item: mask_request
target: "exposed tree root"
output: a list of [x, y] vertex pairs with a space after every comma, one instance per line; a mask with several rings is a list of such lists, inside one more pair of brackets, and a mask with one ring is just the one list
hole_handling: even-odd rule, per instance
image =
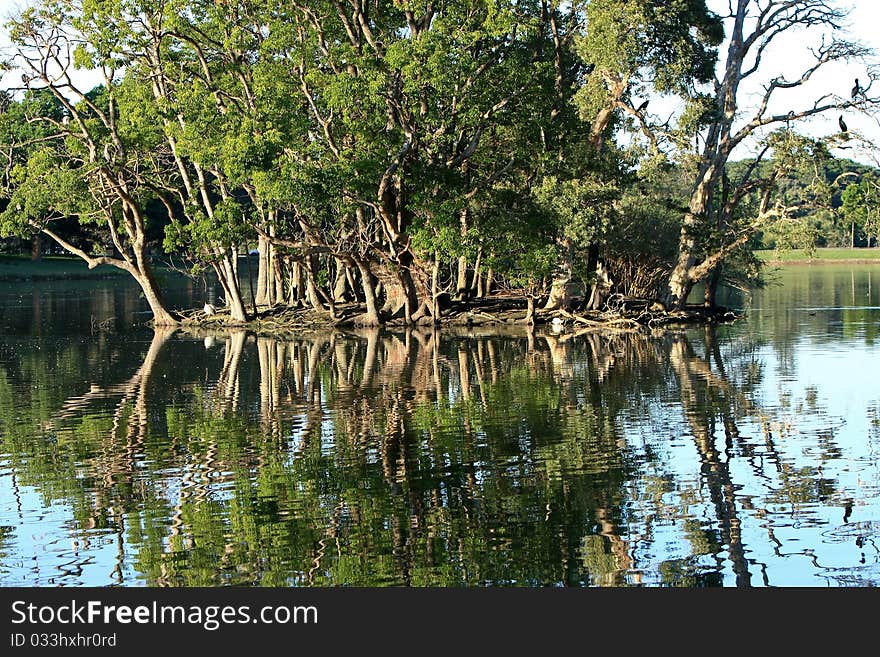
[[[556, 332], [579, 329], [638, 331], [685, 324], [705, 324], [734, 321], [743, 315], [729, 309], [691, 306], [675, 311], [666, 311], [650, 300], [617, 298], [609, 301], [604, 310], [596, 311], [548, 310], [540, 309], [535, 312], [533, 318], [536, 328], [547, 324]], [[182, 327], [215, 329], [228, 328], [244, 328], [260, 333], [279, 333], [334, 328], [375, 326], [368, 318], [363, 304], [350, 303], [335, 305], [335, 316], [326, 310], [280, 306], [263, 310], [256, 317], [245, 323], [234, 321], [227, 310], [222, 309], [209, 316], [202, 311], [187, 311], [180, 313]], [[525, 300], [511, 297], [489, 297], [465, 302], [454, 302], [437, 318], [427, 315], [414, 324], [421, 326], [476, 326], [525, 325], [528, 319]], [[386, 319], [385, 326], [396, 327], [405, 325], [403, 318]]]

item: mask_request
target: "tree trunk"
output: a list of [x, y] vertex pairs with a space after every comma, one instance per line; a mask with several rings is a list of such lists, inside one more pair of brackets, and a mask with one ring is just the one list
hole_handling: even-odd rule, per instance
[[315, 279], [315, 271], [317, 264], [317, 258], [313, 255], [308, 255], [304, 263], [305, 275], [305, 286], [306, 298], [309, 304], [318, 311], [324, 308], [319, 296]]
[[667, 293], [663, 302], [667, 309], [671, 310], [675, 309], [679, 310], [684, 307], [693, 285], [688, 275], [690, 269], [696, 261], [693, 257], [681, 260], [672, 273], [669, 280]]
[[601, 260], [597, 260], [595, 268], [596, 274], [596, 280], [591, 291], [591, 295], [587, 305], [587, 310], [600, 310], [605, 303], [612, 289], [614, 284], [606, 265]]
[[384, 292], [385, 300], [381, 310], [391, 318], [398, 316], [404, 309], [407, 303], [407, 293], [401, 281], [395, 272], [392, 271], [386, 266], [380, 263], [375, 267], [375, 274], [381, 283]]
[[374, 282], [370, 268], [366, 262], [360, 260], [356, 260], [356, 265], [360, 274], [361, 280], [361, 287], [365, 298], [366, 308], [366, 313], [363, 321], [364, 325], [377, 326], [381, 324], [381, 320], [378, 307]]
[[704, 293], [704, 305], [708, 308], [712, 309], [716, 307], [717, 289], [721, 279], [721, 271], [722, 267], [720, 265], [715, 267], [707, 278]]
[[219, 262], [212, 263], [225, 292], [226, 304], [230, 311], [231, 319], [236, 322], [245, 323], [248, 319], [242, 298], [236, 273], [236, 267], [231, 259], [237, 255], [236, 250], [232, 249], [222, 254]]
[[435, 257], [433, 262], [431, 280], [431, 312], [433, 319], [433, 323], [435, 326], [439, 325], [441, 313], [439, 302], [440, 291], [439, 290], [439, 269], [440, 265], [439, 254], [435, 253]]
[[42, 258], [42, 241], [40, 233], [36, 233], [32, 238], [31, 245], [31, 261], [40, 261]]
[[563, 308], [569, 305], [571, 300], [571, 288], [574, 253], [574, 249], [572, 241], [566, 238], [562, 243], [563, 249], [563, 261], [561, 265], [559, 273], [554, 277], [551, 287], [549, 297], [544, 307], [547, 310], [555, 310]]
[[[467, 276], [467, 258], [461, 255], [458, 259], [458, 265], [456, 287], [456, 298], [459, 300], [467, 300], [469, 294]], [[463, 207], [460, 212], [460, 232], [462, 243], [464, 243], [469, 229], [468, 223], [469, 215], [468, 207]]]
[[247, 257], [246, 259], [247, 267], [248, 282], [251, 294], [252, 308], [253, 315], [256, 319], [258, 315], [257, 295], [254, 287], [253, 270], [250, 253], [249, 249], [246, 249]]
[[356, 301], [360, 300], [360, 297], [358, 295], [358, 287], [356, 283], [356, 278], [353, 273], [355, 269], [347, 265], [344, 270], [347, 281], [348, 288], [354, 296]]
[[483, 290], [485, 296], [489, 296], [492, 294], [492, 290], [494, 286], [494, 270], [492, 267], [488, 267], [485, 278], [485, 282]]
[[147, 302], [153, 315], [153, 322], [154, 326], [173, 326], [179, 323], [166, 308], [158, 287], [156, 284], [151, 271], [148, 270], [135, 277], [143, 292]]
[[341, 303], [345, 302], [345, 296], [348, 286], [348, 280], [346, 274], [346, 265], [340, 260], [336, 260], [337, 269], [334, 286], [332, 293], [333, 299], [336, 303]]
[[[267, 287], [273, 292], [270, 296], [269, 303], [272, 305], [282, 303], [285, 298], [283, 267], [283, 263], [279, 255], [276, 247], [270, 243], [268, 264], [269, 274], [269, 283]], [[270, 228], [272, 236], [276, 233], [274, 226]]]
[[[748, 1], [739, 0], [733, 13], [734, 23], [732, 27], [722, 82], [716, 84], [715, 101], [716, 117], [709, 126], [705, 139], [699, 170], [680, 229], [678, 255], [675, 265], [670, 275], [662, 301], [667, 309], [681, 309], [686, 303], [692, 287], [701, 277], [694, 272], [700, 254], [699, 235], [707, 220], [713, 199], [731, 153], [737, 142], [732, 131], [733, 122], [738, 113], [738, 88], [743, 76], [742, 68], [744, 59], [753, 41], [745, 42], [743, 29], [749, 12]], [[704, 262], [717, 260], [719, 254], [726, 251], [723, 247], [718, 253], [705, 257]], [[704, 277], [711, 273], [704, 267], [701, 273]]]
[[525, 323], [529, 326], [533, 326], [535, 323], [534, 315], [535, 317], [535, 299], [533, 295], [529, 294], [527, 297], [527, 313], [525, 317]]
[[480, 274], [483, 251], [481, 247], [478, 251], [476, 261], [474, 267], [474, 271], [470, 287], [470, 291], [471, 295], [481, 298], [483, 295], [481, 274]]
[[666, 292], [662, 301], [668, 310], [680, 310], [685, 304], [694, 282], [691, 277], [691, 272], [696, 264], [697, 259], [695, 253], [697, 247], [695, 233], [707, 206], [709, 190], [713, 187], [711, 170], [707, 170], [704, 174], [702, 180], [693, 193], [689, 210], [686, 214], [680, 231], [678, 257], [674, 268], [668, 280]]
[[456, 298], [459, 300], [466, 300], [468, 296], [467, 267], [467, 259], [464, 255], [458, 258], [457, 269], [456, 292]]
[[404, 318], [405, 325], [411, 325], [414, 321], [414, 317], [421, 307], [423, 299], [418, 295], [415, 284], [410, 270], [408, 266], [403, 266], [398, 269], [398, 277], [405, 295]]
[[258, 239], [258, 271], [255, 302], [257, 306], [271, 305], [268, 296], [269, 264], [269, 255], [270, 241], [261, 235]]
[[303, 267], [299, 261], [295, 261], [291, 264], [289, 290], [288, 299], [288, 304], [295, 307], [304, 297], [304, 286]]
[[178, 324], [178, 320], [174, 318], [167, 308], [153, 274], [152, 267], [146, 252], [143, 239], [136, 239], [133, 248], [137, 273], [135, 277], [141, 287], [153, 315], [153, 322], [155, 326], [171, 326]]

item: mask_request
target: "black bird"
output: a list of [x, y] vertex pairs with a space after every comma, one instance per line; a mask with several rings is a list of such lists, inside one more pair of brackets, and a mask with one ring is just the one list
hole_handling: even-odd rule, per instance
[[647, 99], [641, 103], [637, 109], [636, 107], [636, 112], [639, 113], [643, 112], [647, 107], [649, 103], [649, 99], [648, 101]]
[[840, 116], [838, 120], [839, 125], [841, 132], [845, 133], [849, 130], [842, 116]]
[[27, 75], [24, 73], [22, 73], [21, 77], [23, 85], [27, 85], [29, 81]]
[[852, 89], [851, 93], [851, 97], [854, 99], [860, 94], [861, 90], [861, 88], [860, 83], [858, 78], [856, 78], [855, 83]]

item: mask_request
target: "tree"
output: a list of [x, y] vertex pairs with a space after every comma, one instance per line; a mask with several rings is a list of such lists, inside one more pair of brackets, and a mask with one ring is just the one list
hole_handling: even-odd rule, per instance
[[469, 252], [463, 234], [478, 227], [482, 191], [499, 182], [510, 171], [516, 148], [510, 127], [546, 76], [536, 48], [542, 25], [532, 4], [471, 2], [451, 4], [381, 3], [372, 10], [363, 3], [294, 3], [286, 21], [294, 27], [276, 41], [283, 78], [297, 84], [299, 98], [306, 104], [311, 128], [309, 142], [286, 153], [303, 177], [313, 182], [304, 189], [320, 188], [316, 181], [338, 181], [337, 198], [322, 202], [323, 210], [311, 198], [292, 203], [293, 225], [301, 231], [276, 241], [281, 247], [295, 241], [324, 249], [358, 266], [363, 284], [376, 278], [385, 295], [384, 318], [399, 316], [406, 323], [431, 318], [436, 307], [430, 281], [440, 252], [457, 257]]
[[[588, 133], [580, 140], [573, 140], [580, 150], [570, 149], [560, 157], [561, 171], [548, 172], [557, 180], [557, 194], [570, 197], [582, 196], [579, 210], [569, 204], [569, 210], [558, 216], [561, 271], [555, 279], [545, 308], [554, 309], [568, 304], [570, 296], [569, 288], [578, 251], [586, 251], [586, 274], [594, 280], [587, 305], [595, 309], [602, 305], [611, 287], [606, 260], [599, 255], [613, 221], [615, 200], [634, 179], [626, 174], [633, 165], [632, 157], [620, 149], [611, 138], [615, 131], [636, 131], [648, 137], [653, 155], [658, 151], [657, 140], [641, 99], [649, 92], [690, 94], [695, 85], [711, 80], [717, 45], [721, 38], [720, 23], [701, 0], [691, 0], [661, 4], [645, 1], [593, 0], [585, 6], [586, 30], [575, 37], [573, 45], [583, 69], [566, 82], [575, 86], [566, 91], [585, 123], [573, 128]], [[583, 198], [582, 191], [591, 188], [605, 190], [593, 199]], [[633, 123], [627, 124], [623, 117], [629, 117]]]
[[[760, 216], [745, 226], [734, 227], [729, 222], [735, 207], [749, 191], [766, 183], [751, 178], [757, 168], [753, 167], [738, 181], [725, 180], [726, 166], [735, 150], [755, 137], [760, 139], [766, 129], [793, 124], [813, 116], [852, 109], [866, 111], [875, 106], [880, 99], [869, 96], [873, 73], [858, 95], [851, 96], [848, 90], [830, 91], [802, 107], [776, 113], [771, 109], [780, 92], [804, 86], [821, 69], [833, 62], [863, 60], [871, 54], [867, 48], [844, 39], [838, 34], [846, 12], [825, 0], [738, 0], [730, 5], [731, 12], [723, 17], [728, 29], [726, 58], [710, 94], [696, 98], [687, 114], [703, 144], [694, 160], [695, 177], [687, 209], [682, 220], [677, 256], [662, 299], [668, 308], [681, 308], [686, 302], [693, 285], [711, 275], [729, 254], [749, 241], [760, 226]], [[765, 52], [782, 37], [803, 30], [815, 35], [827, 30], [831, 35], [812, 50], [812, 58], [796, 77], [775, 76], [764, 84], [757, 106], [746, 117], [741, 84], [765, 73]], [[713, 246], [706, 237], [713, 232], [724, 238]], [[766, 142], [762, 154], [771, 152], [770, 143]]]
[[126, 71], [122, 88], [129, 91], [124, 118], [143, 127], [150, 127], [160, 165], [148, 185], [165, 206], [171, 225], [164, 242], [167, 248], [185, 250], [191, 257], [213, 269], [223, 289], [232, 320], [241, 323], [248, 319], [241, 292], [238, 270], [238, 247], [254, 235], [247, 225], [247, 210], [237, 192], [241, 181], [231, 180], [234, 166], [252, 155], [257, 136], [243, 139], [243, 135], [259, 135], [250, 100], [249, 67], [245, 66], [244, 53], [254, 49], [252, 32], [241, 29], [241, 22], [222, 20], [234, 7], [212, 3], [144, 2], [79, 3], [75, 0], [62, 0], [73, 14], [72, 22], [85, 42], [79, 47], [80, 62], [96, 70], [109, 58]]
[[[178, 321], [166, 307], [154, 276], [148, 252], [145, 206], [152, 193], [145, 181], [153, 165], [151, 134], [137, 129], [120, 114], [119, 95], [125, 92], [119, 81], [115, 60], [103, 59], [97, 67], [103, 74], [105, 85], [90, 92], [82, 91], [72, 78], [79, 37], [54, 5], [48, 4], [38, 9], [28, 9], [12, 22], [11, 38], [17, 46], [16, 60], [25, 71], [23, 77], [28, 87], [43, 89], [52, 95], [61, 111], [30, 113], [25, 120], [40, 123], [46, 128], [45, 146], [30, 154], [25, 165], [18, 166], [13, 173], [15, 187], [9, 205], [3, 215], [4, 233], [40, 230], [67, 251], [85, 260], [91, 269], [104, 263], [128, 272], [140, 285], [157, 325], [172, 325]], [[95, 223], [117, 255], [97, 254], [73, 244], [53, 229], [52, 222], [65, 217], [76, 217], [80, 223]]]
[[853, 226], [853, 236], [857, 225], [866, 234], [868, 247], [873, 235], [880, 245], [880, 184], [875, 177], [866, 175], [858, 182], [847, 185], [842, 194], [842, 206], [841, 211], [847, 222]]

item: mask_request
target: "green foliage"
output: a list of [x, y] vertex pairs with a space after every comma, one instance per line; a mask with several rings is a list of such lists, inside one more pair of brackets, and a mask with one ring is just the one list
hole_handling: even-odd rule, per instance
[[554, 176], [549, 176], [542, 181], [541, 185], [533, 190], [537, 203], [557, 224], [562, 235], [581, 244], [587, 244], [602, 241], [617, 217], [615, 203], [619, 199], [621, 191], [618, 185], [598, 177], [560, 180]]
[[38, 230], [50, 220], [73, 215], [85, 215], [90, 211], [87, 188], [79, 169], [71, 168], [70, 163], [51, 148], [44, 147], [32, 153], [26, 163], [14, 166], [10, 178], [13, 190], [6, 210], [0, 214], [0, 236], [5, 237], [12, 235], [26, 236]]
[[[871, 167], [851, 161], [830, 156], [824, 146], [809, 139], [780, 132], [776, 136], [780, 158], [773, 157], [759, 164], [753, 176], [757, 178], [768, 178], [776, 169], [783, 173], [775, 182], [773, 192], [773, 207], [784, 210], [784, 214], [774, 214], [761, 226], [759, 247], [778, 250], [801, 249], [811, 251], [817, 248], [836, 246], [849, 246], [852, 238], [851, 230], [854, 222], [856, 240], [861, 240], [865, 232], [860, 207], [862, 203], [861, 182], [874, 180], [876, 175]], [[755, 218], [759, 212], [760, 194], [756, 192], [743, 199], [739, 213], [745, 219]], [[729, 178], [738, 181], [752, 164], [752, 159], [729, 163]], [[844, 199], [848, 195], [850, 199], [848, 208], [844, 209]]]
[[[586, 6], [587, 29], [585, 36], [578, 41], [578, 52], [585, 61], [595, 64], [597, 71], [621, 77], [639, 86], [649, 81], [655, 90], [662, 93], [690, 94], [697, 85], [711, 80], [714, 70], [716, 50], [724, 34], [719, 18], [710, 12], [701, 0], [676, 0], [672, 2], [657, 3], [644, 0], [594, 0]], [[591, 81], [585, 89], [590, 89], [581, 98], [585, 105], [602, 93], [602, 84]]]
[[856, 225], [868, 236], [880, 237], [880, 180], [876, 175], [872, 176], [865, 175], [859, 182], [850, 184], [843, 190], [841, 212], [847, 223]]
[[[309, 243], [345, 257], [354, 256], [401, 271], [399, 258], [414, 258], [417, 272], [438, 257], [445, 273], [458, 256], [473, 263], [478, 255], [506, 282], [534, 290], [574, 253], [576, 274], [586, 279], [587, 252], [617, 266], [618, 290], [647, 292], [677, 256], [672, 246], [690, 191], [681, 176], [694, 165], [683, 157], [676, 171], [659, 148], [631, 138], [640, 125], [621, 110], [625, 104], [653, 93], [680, 95], [687, 106], [671, 138], [689, 146], [695, 132], [715, 118], [716, 100], [700, 90], [713, 78], [722, 21], [700, 0], [545, 3], [483, 0], [427, 5], [411, 2], [377, 3], [366, 22], [348, 7], [324, 0], [305, 5], [171, 0], [44, 0], [12, 21], [12, 41], [27, 50], [47, 35], [59, 49], [72, 44], [72, 65], [103, 71], [107, 83], [81, 96], [64, 97], [62, 81], [41, 91], [38, 73], [23, 99], [11, 99], [0, 120], [0, 137], [13, 153], [4, 184], [11, 202], [3, 221], [4, 234], [26, 234], [46, 220], [66, 216], [96, 223], [94, 241], [108, 244], [113, 231], [131, 244], [129, 213], [152, 207], [150, 237], [202, 267], [257, 239], [256, 225], [294, 244]], [[776, 167], [790, 172], [774, 184], [781, 199], [814, 174], [800, 193], [800, 217], [838, 190], [818, 169], [830, 166], [824, 145], [782, 130], [769, 137], [773, 163], [757, 167], [759, 177]], [[757, 196], [752, 195], [729, 221], [708, 221], [700, 229], [703, 257], [756, 215]], [[821, 243], [833, 215], [815, 212], [814, 242]], [[599, 142], [591, 132], [599, 115], [610, 117]], [[316, 274], [323, 281], [330, 256], [321, 256]], [[279, 251], [285, 257], [302, 257], [293, 245]]]

